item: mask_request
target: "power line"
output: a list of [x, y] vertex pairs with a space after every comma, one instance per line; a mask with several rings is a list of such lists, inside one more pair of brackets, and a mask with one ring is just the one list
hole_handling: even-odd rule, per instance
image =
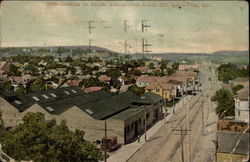
[[[184, 154], [184, 149], [183, 144], [184, 146], [183, 142], [184, 144], [184, 135], [187, 135], [187, 131], [192, 131], [189, 129], [183, 129], [183, 126], [180, 126], [180, 129], [172, 129], [172, 131], [179, 131], [180, 132], [181, 140], [181, 156], [182, 162], [184, 162], [185, 159]], [[174, 134], [177, 135], [179, 134]]]
[[152, 27], [146, 23], [150, 20], [142, 20], [141, 22], [141, 26], [142, 32], [147, 31], [147, 28]]

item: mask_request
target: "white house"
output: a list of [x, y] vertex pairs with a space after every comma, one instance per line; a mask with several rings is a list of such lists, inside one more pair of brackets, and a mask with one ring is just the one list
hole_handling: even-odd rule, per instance
[[237, 120], [247, 122], [249, 123], [249, 93], [248, 89], [244, 89], [246, 88], [243, 89], [238, 92], [238, 95], [236, 99], [235, 97], [235, 120]]

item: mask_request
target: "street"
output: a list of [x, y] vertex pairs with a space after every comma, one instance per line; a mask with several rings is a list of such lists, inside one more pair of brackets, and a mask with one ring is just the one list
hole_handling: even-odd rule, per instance
[[[203, 77], [201, 78], [202, 86], [202, 91], [195, 96], [189, 96], [187, 101], [184, 103], [182, 108], [165, 124], [141, 147], [131, 158], [126, 161], [131, 162], [181, 162], [192, 161], [198, 151], [199, 151], [200, 139], [203, 135], [203, 130], [202, 126], [204, 127], [211, 105], [210, 97], [212, 96], [219, 87], [215, 77], [215, 72], [213, 68], [209, 70], [208, 66], [204, 66], [200, 71], [201, 71]], [[208, 78], [212, 78], [210, 82]], [[180, 135], [183, 134], [183, 136]]]

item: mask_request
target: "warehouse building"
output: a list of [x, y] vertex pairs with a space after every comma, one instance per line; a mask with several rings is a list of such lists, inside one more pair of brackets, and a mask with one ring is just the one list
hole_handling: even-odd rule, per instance
[[22, 95], [18, 95], [14, 93], [2, 93], [0, 99], [0, 109], [3, 113], [3, 118], [6, 124], [4, 125], [11, 127], [16, 125], [21, 122], [24, 115], [29, 112], [41, 112], [45, 115], [45, 119], [56, 119], [57, 123], [62, 120], [66, 120], [68, 127], [73, 130], [78, 129], [85, 131], [85, 139], [92, 141], [101, 140], [104, 136], [104, 122], [106, 119], [107, 127], [107, 132], [108, 136], [115, 136], [118, 138], [118, 142], [123, 143], [128, 143], [137, 137], [141, 133], [143, 133], [145, 120], [145, 109], [146, 111], [146, 126], [149, 127], [162, 118], [162, 110], [163, 98], [150, 92], [145, 94], [145, 98], [143, 100], [132, 92], [127, 92], [112, 96], [108, 93], [104, 91], [100, 91], [89, 93], [85, 93], [80, 87], [62, 87], [64, 88], [51, 89], [34, 93], [30, 93]]

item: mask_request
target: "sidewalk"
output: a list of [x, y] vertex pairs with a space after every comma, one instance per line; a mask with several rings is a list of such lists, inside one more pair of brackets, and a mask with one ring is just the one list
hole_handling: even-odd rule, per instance
[[[120, 149], [115, 152], [113, 152], [107, 160], [107, 162], [125, 162], [131, 158], [142, 146], [145, 142], [145, 134], [143, 134], [140, 138], [140, 143], [138, 143], [137, 139], [135, 142], [125, 145], [123, 145]], [[147, 131], [146, 136], [147, 134], [147, 140], [149, 140], [166, 122], [170, 120], [173, 116], [172, 108], [168, 110], [169, 115], [165, 117], [166, 118], [162, 120], [157, 122], [155, 125], [148, 130]], [[177, 111], [184, 105], [184, 101], [186, 97], [184, 97], [180, 102], [175, 105], [175, 112], [179, 112]], [[188, 95], [187, 97], [190, 99], [190, 98]]]

